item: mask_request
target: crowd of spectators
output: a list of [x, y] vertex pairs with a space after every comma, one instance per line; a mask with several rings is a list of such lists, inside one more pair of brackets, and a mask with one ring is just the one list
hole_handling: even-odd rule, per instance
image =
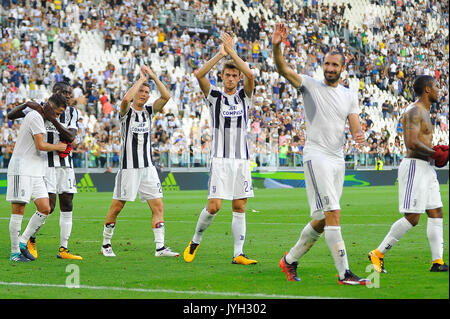
[[[7, 112], [27, 98], [38, 100], [43, 98], [41, 87], [49, 91], [53, 84], [62, 80], [70, 81], [74, 89], [75, 104], [80, 115], [79, 132], [74, 153], [74, 167], [118, 167], [120, 145], [118, 111], [120, 97], [136, 78], [138, 66], [143, 63], [152, 65], [157, 58], [161, 67], [160, 77], [170, 90], [177, 109], [154, 115], [153, 157], [160, 166], [202, 167], [207, 166], [211, 131], [203, 97], [192, 73], [214, 55], [219, 47], [219, 34], [224, 31], [236, 34], [236, 51], [248, 63], [257, 77], [249, 131], [252, 159], [257, 166], [303, 166], [302, 155], [305, 139], [305, 117], [302, 98], [294, 88], [276, 73], [271, 54], [271, 36], [276, 19], [287, 21], [290, 31], [283, 49], [287, 60], [297, 72], [315, 76], [320, 73], [320, 66], [324, 56], [332, 47], [341, 50], [347, 57], [347, 69], [342, 75], [342, 84], [347, 86], [356, 81], [361, 108], [361, 119], [367, 140], [366, 146], [355, 146], [347, 130], [345, 151], [346, 160], [357, 165], [375, 165], [378, 160], [387, 165], [397, 165], [405, 155], [402, 127], [398, 119], [403, 110], [414, 98], [411, 85], [415, 75], [428, 74], [435, 76], [441, 86], [440, 100], [432, 106], [432, 124], [448, 133], [448, 30], [448, 1], [426, 0], [370, 0], [372, 4], [393, 8], [394, 14], [383, 16], [375, 14], [363, 18], [364, 23], [351, 29], [345, 13], [352, 5], [326, 5], [321, 0], [297, 1], [297, 8], [288, 0], [244, 0], [245, 6], [265, 9], [273, 17], [269, 20], [262, 14], [250, 15], [246, 25], [242, 25], [234, 2], [209, 0], [133, 1], [123, 0], [101, 1], [97, 0], [59, 1], [2, 0], [1, 14], [0, 93], [0, 167], [7, 167], [17, 133], [18, 122], [8, 121]], [[105, 51], [115, 48], [123, 53], [118, 64], [108, 62], [104, 70], [97, 73], [86, 67], [77, 58], [81, 39], [70, 27], [76, 24], [83, 31], [102, 35]], [[179, 13], [189, 9], [197, 26], [204, 24], [209, 29], [180, 28]], [[429, 18], [440, 21], [438, 32], [432, 33], [426, 31]], [[211, 84], [220, 85], [221, 79], [217, 68], [208, 74]], [[64, 64], [59, 64], [54, 53], [57, 45], [63, 53]], [[380, 118], [394, 122], [396, 127], [375, 125]], [[381, 92], [388, 93], [391, 99], [381, 100]], [[222, 5], [219, 15], [215, 9], [217, 5]], [[176, 67], [183, 73], [170, 72]], [[154, 85], [151, 93], [158, 94]]]

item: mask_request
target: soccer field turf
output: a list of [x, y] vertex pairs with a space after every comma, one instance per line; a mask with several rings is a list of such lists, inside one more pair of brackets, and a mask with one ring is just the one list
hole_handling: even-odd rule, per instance
[[[80, 193], [75, 196], [73, 227], [68, 249], [83, 256], [83, 261], [60, 260], [56, 258], [59, 242], [59, 207], [48, 219], [39, 233], [37, 243], [40, 258], [33, 262], [22, 264], [9, 262], [10, 245], [8, 228], [11, 205], [5, 201], [5, 195], [0, 196], [0, 299], [30, 298], [98, 298], [229, 299], [353, 298], [378, 299], [416, 298], [420, 299], [449, 298], [449, 273], [429, 273], [431, 255], [426, 233], [426, 216], [422, 216], [419, 224], [405, 235], [385, 258], [386, 274], [374, 275], [366, 254], [379, 245], [394, 221], [401, 217], [397, 210], [397, 187], [345, 187], [341, 201], [341, 225], [352, 271], [360, 276], [370, 276], [376, 285], [370, 289], [363, 286], [338, 286], [333, 260], [323, 237], [299, 262], [300, 282], [288, 282], [278, 265], [280, 259], [296, 242], [303, 227], [310, 219], [305, 189], [255, 189], [255, 198], [249, 199], [247, 207], [247, 237], [244, 249], [247, 255], [259, 261], [258, 265], [244, 266], [231, 264], [233, 245], [231, 230], [231, 202], [225, 201], [221, 211], [205, 234], [194, 261], [188, 265], [182, 258], [154, 258], [154, 245], [148, 205], [138, 201], [127, 204], [119, 216], [112, 244], [117, 257], [105, 258], [100, 253], [104, 218], [111, 202], [112, 193]], [[207, 191], [173, 191], [164, 193], [166, 232], [166, 245], [181, 254], [192, 237], [198, 216], [206, 201]], [[448, 263], [448, 201], [449, 186], [441, 185], [441, 193], [444, 204], [444, 260]], [[27, 206], [22, 231], [35, 208], [33, 204]], [[75, 284], [75, 274], [79, 274], [80, 289], [69, 289], [66, 284]]]

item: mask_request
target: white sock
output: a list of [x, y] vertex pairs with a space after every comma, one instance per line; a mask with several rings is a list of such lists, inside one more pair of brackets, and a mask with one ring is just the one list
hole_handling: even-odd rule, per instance
[[194, 235], [192, 239], [193, 242], [199, 244], [201, 241], [205, 230], [210, 226], [214, 219], [215, 215], [211, 214], [207, 211], [205, 207], [200, 214], [197, 223]]
[[72, 228], [72, 212], [62, 212], [61, 210], [60, 215], [60, 246], [67, 248], [68, 248], [68, 241], [70, 237]]
[[346, 272], [349, 268], [345, 244], [342, 237], [341, 232], [341, 226], [325, 226], [324, 230], [325, 234], [325, 238], [328, 246], [332, 254], [334, 260], [335, 266], [339, 274], [339, 278], [343, 278]]
[[432, 258], [432, 262], [439, 259], [443, 259], [443, 248], [444, 244], [443, 235], [443, 218], [428, 218], [427, 225], [427, 235], [429, 242], [431, 250]]
[[411, 223], [404, 217], [395, 222], [391, 227], [390, 230], [386, 236], [377, 249], [379, 249], [377, 250], [383, 254], [384, 254], [393, 247], [394, 247], [397, 242], [413, 227]]
[[30, 219], [28, 224], [25, 230], [20, 237], [20, 242], [23, 243], [27, 243], [27, 242], [31, 236], [32, 235], [38, 232], [40, 228], [44, 225], [45, 221], [48, 216], [36, 211], [32, 216]]
[[314, 229], [309, 222], [304, 228], [301, 233], [299, 240], [297, 242], [291, 249], [284, 259], [290, 264], [296, 262], [305, 254], [306, 254], [319, 238], [320, 238], [321, 234], [314, 230]]
[[109, 244], [109, 245], [111, 244], [111, 240], [113, 236], [115, 227], [115, 223], [104, 224], [103, 237], [103, 241], [102, 245], [104, 246]]
[[158, 223], [157, 223], [155, 228], [153, 228], [155, 245], [156, 245], [156, 250], [160, 249], [164, 247], [165, 228], [164, 222], [160, 222]]
[[232, 212], [232, 232], [234, 240], [234, 257], [236, 257], [242, 254], [243, 254], [243, 248], [245, 240], [246, 232], [246, 218], [245, 213]]
[[11, 253], [18, 253], [20, 252], [19, 243], [19, 239], [23, 217], [23, 215], [15, 214], [11, 214], [10, 220], [9, 227], [11, 246]]
[[[37, 228], [35, 232], [32, 234], [31, 234], [30, 238], [34, 238], [35, 239], [37, 234], [41, 228], [42, 228], [46, 221], [46, 218], [43, 222], [43, 223], [40, 228]], [[48, 218], [48, 215], [47, 216]]]

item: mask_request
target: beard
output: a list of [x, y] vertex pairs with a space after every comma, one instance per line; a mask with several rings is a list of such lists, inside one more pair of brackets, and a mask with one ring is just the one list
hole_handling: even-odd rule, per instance
[[335, 83], [339, 81], [341, 73], [329, 74], [331, 73], [324, 72], [324, 76], [327, 82], [334, 84]]
[[430, 96], [430, 102], [433, 103], [438, 103], [439, 102], [439, 98], [437, 95], [436, 97]]

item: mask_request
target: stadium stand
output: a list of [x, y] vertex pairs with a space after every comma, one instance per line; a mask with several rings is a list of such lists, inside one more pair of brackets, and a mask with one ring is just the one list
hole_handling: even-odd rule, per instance
[[[81, 121], [74, 156], [74, 167], [118, 167], [118, 106], [121, 97], [139, 73], [141, 63], [149, 64], [173, 94], [164, 114], [155, 114], [153, 142], [154, 158], [162, 167], [207, 167], [208, 160], [210, 128], [209, 113], [193, 74], [194, 70], [214, 55], [218, 47], [218, 37], [222, 30], [236, 34], [236, 50], [249, 63], [257, 78], [251, 124], [249, 130], [254, 164], [260, 167], [301, 167], [305, 125], [301, 96], [275, 72], [271, 54], [271, 35], [276, 21], [284, 21], [289, 25], [290, 35], [284, 46], [286, 58], [295, 70], [317, 78], [322, 78], [321, 61], [328, 50], [335, 48], [344, 52], [347, 58], [347, 68], [342, 77], [342, 84], [358, 93], [361, 107], [361, 118], [367, 139], [367, 146], [356, 148], [347, 133], [346, 161], [357, 167], [373, 167], [379, 158], [388, 166], [397, 166], [405, 154], [402, 129], [398, 119], [404, 109], [414, 98], [411, 88], [412, 79], [419, 74], [433, 74], [439, 82], [441, 90], [440, 101], [432, 106], [432, 121], [434, 125], [434, 144], [448, 144], [448, 52], [448, 1], [422, 0], [308, 0], [284, 1], [280, 0], [154, 1], [21, 1], [3, 0], [1, 8], [0, 99], [1, 140], [0, 167], [7, 167], [20, 121], [13, 122], [7, 119], [7, 111], [28, 99], [42, 100], [48, 97], [52, 86], [56, 81], [67, 80], [72, 84]], [[220, 86], [221, 80], [216, 69], [210, 75], [210, 82]], [[157, 97], [156, 87], [152, 86], [151, 101]]]

